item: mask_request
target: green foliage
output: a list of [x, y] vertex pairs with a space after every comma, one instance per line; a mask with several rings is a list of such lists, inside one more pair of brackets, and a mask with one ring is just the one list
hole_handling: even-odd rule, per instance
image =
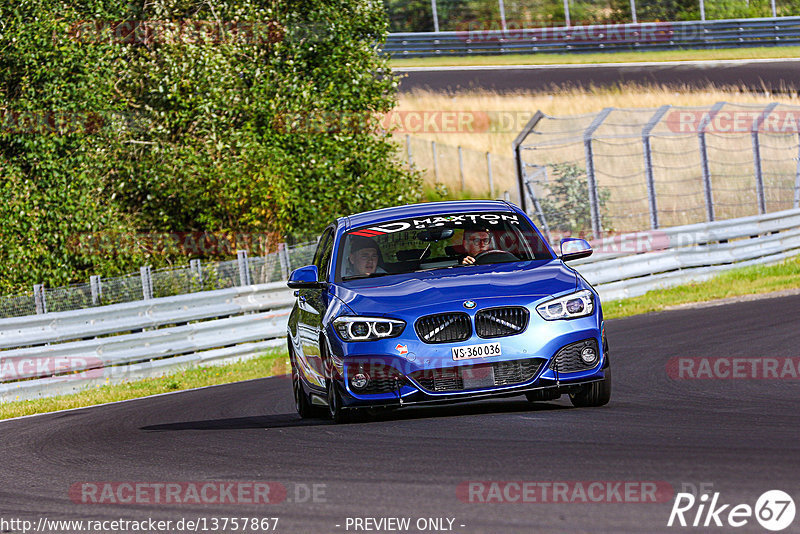
[[[291, 129], [292, 117], [356, 115], [369, 118], [392, 108], [396, 86], [385, 59], [376, 53], [388, 25], [380, 5], [370, 0], [235, 1], [163, 0], [122, 4], [108, 0], [85, 0], [67, 5], [34, 0], [21, 4], [0, 0], [0, 111], [0, 237], [0, 293], [41, 281], [51, 286], [87, 279], [89, 274], [115, 275], [148, 263], [156, 267], [186, 259], [144, 250], [97, 254], [71, 246], [82, 234], [174, 231], [255, 232], [274, 236], [316, 233], [333, 218], [353, 212], [414, 201], [420, 197], [418, 177], [392, 161], [396, 150], [387, 134], [369, 128], [321, 129]], [[62, 126], [21, 124], [18, 112], [28, 112], [34, 121], [43, 116], [65, 117]], [[139, 21], [136, 34], [121, 34], [110, 22]]]
[[[575, 165], [569, 164], [555, 164], [550, 167], [552, 173], [548, 197], [539, 199], [540, 205], [551, 231], [572, 235], [585, 235], [591, 233], [591, 215], [585, 170]], [[598, 199], [601, 215], [605, 210], [605, 206], [610, 196], [610, 190], [600, 187], [598, 193]], [[603, 230], [610, 231], [609, 227]]]

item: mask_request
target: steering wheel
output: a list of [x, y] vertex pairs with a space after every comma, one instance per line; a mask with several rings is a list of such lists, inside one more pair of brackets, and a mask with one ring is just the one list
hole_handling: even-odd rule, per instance
[[[503, 250], [491, 249], [480, 253], [475, 256], [475, 265], [482, 265], [506, 261], [518, 261], [517, 257], [509, 252]], [[505, 256], [505, 258], [501, 258], [501, 256]]]

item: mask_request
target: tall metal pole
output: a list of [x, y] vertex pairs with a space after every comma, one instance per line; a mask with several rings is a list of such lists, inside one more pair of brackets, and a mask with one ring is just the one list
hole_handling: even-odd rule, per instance
[[713, 198], [713, 194], [708, 157], [708, 150], [706, 140], [706, 130], [722, 107], [726, 102], [716, 102], [709, 113], [700, 124], [698, 128], [698, 136], [700, 148], [701, 162], [703, 177], [703, 186], [706, 208], [708, 222], [713, 222], [715, 219], [715, 214]]
[[777, 17], [776, 8], [776, 4], [775, 0], [771, 0], [771, 5], [772, 17], [775, 18]]
[[585, 150], [587, 181], [591, 220], [593, 236], [596, 239], [601, 237], [602, 230], [601, 226], [598, 187], [595, 173], [593, 149], [592, 142], [594, 134], [608, 116], [615, 108], [604, 108], [595, 118], [583, 134], [583, 138]]
[[643, 152], [645, 165], [646, 182], [648, 195], [651, 224], [651, 229], [658, 229], [659, 226], [657, 202], [654, 181], [654, 176], [652, 162], [652, 155], [650, 137], [652, 131], [661, 119], [672, 106], [666, 105], [660, 107], [645, 126], [642, 131]]
[[776, 102], [767, 106], [762, 113], [754, 123], [751, 129], [751, 135], [753, 151], [755, 177], [758, 208], [760, 214], [766, 214], [766, 205], [763, 181], [763, 176], [759, 136], [759, 130], [764, 120], [774, 109], [779, 104]]
[[704, 0], [699, 0], [700, 15], [701, 19], [700, 20], [704, 22], [706, 20]]
[[565, 24], [567, 27], [571, 27], [570, 17], [569, 0], [563, 0], [565, 16]]
[[505, 16], [504, 0], [498, 0], [499, 5], [499, 9], [501, 21], [501, 26], [503, 31], [507, 31], [506, 14]]
[[431, 0], [432, 12], [434, 27], [434, 31], [438, 33], [439, 31], [439, 26], [437, 8], [436, 0]]
[[632, 23], [636, 24], [637, 23], [637, 19], [636, 8], [635, 0], [630, 0], [630, 4], [632, 16]]

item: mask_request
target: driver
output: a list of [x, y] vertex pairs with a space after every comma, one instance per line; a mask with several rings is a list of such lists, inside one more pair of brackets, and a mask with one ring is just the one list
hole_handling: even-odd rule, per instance
[[477, 229], [473, 230], [466, 230], [463, 235], [462, 245], [467, 254], [460, 262], [464, 265], [475, 265], [475, 257], [481, 253], [492, 249], [491, 245], [492, 239], [491, 235], [486, 229]]

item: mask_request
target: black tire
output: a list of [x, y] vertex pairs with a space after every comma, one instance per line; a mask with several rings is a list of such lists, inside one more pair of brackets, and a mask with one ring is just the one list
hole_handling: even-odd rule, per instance
[[313, 406], [310, 401], [309, 397], [306, 393], [296, 365], [293, 353], [290, 347], [289, 351], [290, 355], [291, 373], [293, 393], [296, 410], [302, 419], [314, 418], [323, 416], [324, 412], [318, 407]]
[[340, 393], [335, 381], [333, 378], [327, 378], [327, 385], [328, 415], [333, 422], [337, 424], [345, 424], [351, 421], [349, 410], [343, 407]]
[[604, 370], [605, 376], [604, 380], [585, 385], [575, 392], [569, 394], [570, 400], [574, 407], [597, 407], [605, 405], [610, 401], [612, 386], [611, 372], [609, 367]]
[[544, 389], [542, 390], [536, 390], [524, 393], [526, 397], [529, 402], [541, 402], [557, 400], [561, 397], [561, 393], [558, 393], [555, 389], [551, 390]]

